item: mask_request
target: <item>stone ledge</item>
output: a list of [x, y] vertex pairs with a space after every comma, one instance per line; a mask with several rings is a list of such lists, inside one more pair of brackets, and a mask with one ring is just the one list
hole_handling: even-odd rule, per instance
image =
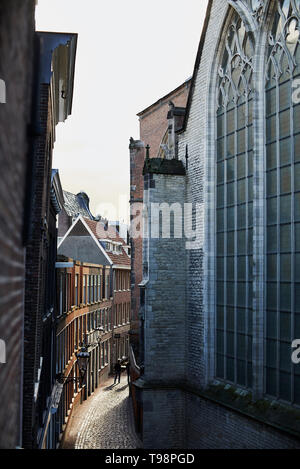
[[185, 168], [180, 160], [174, 159], [169, 160], [160, 158], [150, 158], [145, 160], [143, 171], [143, 175], [150, 174], [157, 174], [178, 175], [185, 176], [186, 172]]
[[255, 421], [273, 428], [281, 432], [289, 434], [295, 438], [300, 439], [300, 409], [294, 408], [275, 401], [264, 399], [257, 401], [252, 401], [252, 394], [244, 390], [229, 385], [221, 384], [212, 384], [206, 389], [195, 388], [186, 383], [170, 382], [149, 382], [143, 377], [132, 383], [141, 390], [176, 390], [188, 393], [215, 403], [232, 411], [240, 414]]

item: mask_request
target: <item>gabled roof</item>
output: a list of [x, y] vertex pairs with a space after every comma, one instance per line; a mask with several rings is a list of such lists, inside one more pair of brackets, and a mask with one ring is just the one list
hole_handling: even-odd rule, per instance
[[[126, 246], [126, 242], [120, 236], [117, 230], [113, 226], [105, 224], [103, 221], [98, 221], [92, 220], [85, 218], [84, 220], [96, 238], [99, 240], [105, 239], [122, 244], [122, 246]], [[131, 266], [131, 259], [125, 251], [123, 247], [121, 249], [121, 253], [117, 254], [107, 251], [106, 252], [107, 255], [113, 263], [114, 265]]]
[[[57, 249], [59, 249], [62, 245], [67, 237], [72, 233], [72, 231], [76, 232], [76, 227], [77, 229], [80, 222], [83, 226], [83, 227], [88, 233], [91, 237], [95, 243], [97, 247], [107, 260], [111, 266], [113, 262], [114, 261], [112, 261], [99, 241], [97, 237], [90, 228], [88, 224], [86, 223], [87, 219], [84, 219], [80, 214], [75, 221], [73, 223], [62, 239], [59, 241]], [[79, 236], [79, 234], [78, 234], [74, 236]]]

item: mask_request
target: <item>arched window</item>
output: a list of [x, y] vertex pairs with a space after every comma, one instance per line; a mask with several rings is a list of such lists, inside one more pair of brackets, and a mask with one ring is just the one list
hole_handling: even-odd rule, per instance
[[216, 306], [216, 377], [247, 387], [252, 387], [252, 261], [253, 187], [253, 146], [252, 123], [253, 96], [252, 87], [254, 41], [251, 33], [246, 33], [245, 24], [235, 12], [228, 28], [219, 73], [217, 95], [217, 152], [216, 159], [217, 171], [216, 182], [217, 186], [216, 195]]
[[276, 11], [270, 35], [266, 72], [266, 230], [267, 234], [265, 247], [266, 253], [266, 288], [265, 389], [266, 394], [291, 402], [300, 403], [300, 368], [293, 365], [291, 359], [291, 343], [294, 338], [300, 337], [300, 105], [294, 87], [300, 77], [300, 47], [299, 40], [300, 0], [276, 0]]

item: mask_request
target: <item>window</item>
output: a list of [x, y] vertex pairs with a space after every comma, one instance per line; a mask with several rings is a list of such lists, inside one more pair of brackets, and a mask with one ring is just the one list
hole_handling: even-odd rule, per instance
[[79, 289], [78, 291], [79, 283], [79, 276], [77, 273], [75, 276], [75, 305], [78, 306], [79, 304]]
[[105, 317], [104, 310], [101, 311], [102, 317], [102, 326], [105, 331]]
[[101, 362], [101, 366], [104, 367], [105, 365], [105, 356], [104, 358], [105, 353], [104, 351], [105, 345], [104, 343], [100, 344], [102, 345], [102, 355], [101, 359], [102, 358]]
[[98, 300], [99, 302], [102, 298], [101, 297], [101, 275], [102, 274], [98, 275]]
[[88, 275], [87, 278], [87, 302], [89, 305], [90, 301], [90, 275]]
[[105, 326], [105, 330], [107, 333], [108, 329], [108, 311], [109, 310], [105, 309], [105, 320], [104, 318]]
[[82, 342], [82, 318], [78, 318], [78, 336], [79, 346]]
[[91, 303], [95, 302], [94, 301], [94, 275], [92, 275], [91, 278]]
[[75, 349], [78, 349], [78, 321], [77, 317], [74, 321], [74, 345]]
[[108, 299], [109, 297], [110, 292], [109, 291], [109, 276], [110, 275], [106, 274], [106, 279], [105, 277], [106, 282], [105, 287], [105, 298]]
[[59, 273], [59, 314], [62, 315], [64, 311], [63, 310], [63, 302], [64, 290], [63, 286], [64, 282], [64, 277], [63, 273]]
[[254, 41], [250, 33], [246, 33], [246, 27], [236, 12], [229, 27], [218, 79], [218, 106], [216, 120], [217, 124], [216, 189], [216, 306], [216, 376], [232, 383], [252, 388], [252, 366], [251, 362], [252, 338], [252, 280], [251, 275], [252, 263], [251, 240], [252, 230], [252, 197], [253, 189], [252, 158], [253, 154], [252, 117], [253, 98], [252, 89], [252, 58], [254, 54]]
[[83, 275], [83, 303], [86, 304], [86, 275]]
[[108, 341], [106, 341], [105, 344], [105, 363], [107, 366], [108, 362]]
[[298, 369], [291, 361], [291, 341], [300, 335], [299, 324], [300, 305], [299, 300], [300, 278], [299, 213], [300, 191], [299, 180], [300, 172], [300, 140], [299, 127], [300, 105], [293, 101], [293, 81], [300, 76], [300, 46], [299, 41], [300, 1], [285, 0], [284, 2], [276, 0], [278, 9], [275, 15], [270, 38], [267, 62], [266, 87], [266, 224], [267, 239], [265, 245], [267, 262], [265, 274], [266, 278], [265, 379], [265, 391], [268, 395], [300, 405], [300, 382]]

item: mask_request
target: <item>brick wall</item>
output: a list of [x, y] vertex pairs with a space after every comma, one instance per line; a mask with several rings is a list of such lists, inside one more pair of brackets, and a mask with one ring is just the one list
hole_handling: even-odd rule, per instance
[[166, 118], [169, 110], [169, 101], [172, 101], [176, 107], [185, 107], [187, 100], [191, 82], [189, 79], [188, 81], [173, 91], [145, 110], [138, 114], [140, 121], [140, 138], [145, 144], [150, 146], [150, 157], [157, 157], [160, 145], [165, 133], [168, 128], [168, 122]]
[[61, 212], [59, 213], [58, 218], [58, 237], [63, 237], [72, 225], [72, 217], [67, 214], [64, 208], [63, 208]]
[[32, 212], [32, 235], [26, 251], [26, 275], [24, 341], [24, 354], [26, 358], [24, 362], [24, 392], [23, 447], [29, 448], [35, 445], [37, 436], [36, 405], [34, 398], [34, 386], [38, 379], [38, 371], [40, 367], [40, 358], [42, 354], [42, 317], [44, 313], [45, 275], [44, 261], [47, 249], [46, 240], [44, 235], [45, 231], [44, 218], [48, 211], [48, 194], [46, 190], [49, 186], [49, 180], [51, 176], [52, 153], [49, 148], [50, 132], [49, 128], [51, 124], [50, 115], [50, 90], [48, 85], [40, 85], [40, 122], [42, 133], [37, 142], [35, 152], [36, 157], [34, 173], [35, 187]]
[[0, 421], [0, 448], [13, 448], [21, 444], [21, 431], [22, 355], [24, 277], [25, 255], [22, 236], [25, 195], [27, 161], [29, 149], [28, 126], [30, 122], [32, 87], [34, 12], [35, 2], [31, 0], [18, 1], [2, 0], [0, 4], [0, 79], [5, 81], [6, 87], [6, 104], [0, 104], [0, 164], [1, 168], [0, 177], [0, 246], [1, 268], [0, 295], [0, 339], [6, 342], [6, 364], [0, 363], [0, 400], [1, 404]]

